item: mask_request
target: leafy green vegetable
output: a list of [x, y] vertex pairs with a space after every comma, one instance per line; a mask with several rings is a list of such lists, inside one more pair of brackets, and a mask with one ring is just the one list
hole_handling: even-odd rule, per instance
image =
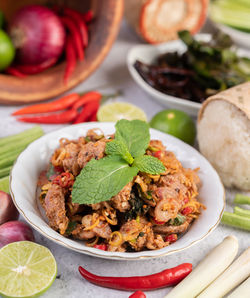
[[160, 160], [155, 157], [147, 155], [141, 155], [143, 156], [135, 157], [133, 165], [135, 166], [142, 172], [144, 172], [149, 173], [154, 175], [162, 173], [166, 170], [164, 166]]
[[121, 141], [127, 145], [129, 151], [133, 158], [141, 155], [144, 154], [148, 146], [150, 139], [149, 130], [149, 126], [146, 122], [139, 120], [134, 120], [130, 121], [123, 119], [116, 123], [116, 128], [115, 139], [119, 141]]
[[73, 187], [72, 194], [72, 202], [82, 204], [92, 204], [100, 202], [109, 200], [113, 196], [117, 194], [123, 187], [131, 181], [138, 171], [137, 167], [130, 167], [129, 164], [118, 156], [109, 156], [98, 160], [92, 159], [83, 169], [77, 177]]
[[120, 156], [126, 161], [130, 164], [132, 164], [134, 160], [129, 151], [126, 145], [123, 141], [114, 140], [106, 144], [106, 146], [105, 150], [106, 154], [112, 155], [116, 155]]
[[176, 218], [170, 220], [169, 223], [171, 225], [178, 226], [182, 224], [186, 221], [186, 217], [183, 215], [179, 213], [178, 213], [176, 217]]
[[82, 204], [92, 204], [108, 200], [115, 195], [136, 176], [139, 171], [141, 171], [152, 174], [159, 174], [165, 171], [165, 168], [161, 162], [156, 158], [144, 155], [145, 151], [148, 146], [150, 138], [149, 133], [149, 127], [146, 122], [138, 120], [129, 121], [125, 120], [119, 120], [116, 125], [116, 139], [106, 144], [106, 153], [108, 156], [99, 160], [92, 159], [82, 170], [80, 174], [76, 178], [72, 192], [72, 202]]
[[76, 228], [77, 224], [78, 223], [74, 221], [70, 221], [68, 224], [68, 226], [65, 232], [66, 235], [70, 235], [75, 228]]

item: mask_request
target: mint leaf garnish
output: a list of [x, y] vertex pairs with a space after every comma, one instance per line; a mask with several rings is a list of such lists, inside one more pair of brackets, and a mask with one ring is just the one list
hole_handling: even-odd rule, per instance
[[134, 160], [133, 166], [136, 166], [141, 172], [145, 172], [150, 174], [155, 175], [163, 173], [166, 170], [164, 166], [160, 160], [152, 156], [146, 155], [141, 155], [143, 156], [136, 157]]
[[150, 139], [149, 129], [149, 125], [145, 122], [140, 120], [134, 120], [130, 121], [123, 119], [119, 121], [115, 124], [116, 129], [115, 138], [117, 141], [121, 141], [126, 144], [129, 151], [133, 158], [144, 154], [148, 146]]
[[122, 141], [114, 140], [112, 141], [107, 143], [106, 146], [105, 150], [106, 154], [111, 155], [116, 155], [120, 156], [126, 161], [130, 164], [132, 164], [134, 159], [133, 158], [129, 152], [128, 148], [127, 147]]
[[82, 170], [80, 174], [76, 178], [76, 180], [73, 186], [72, 195], [72, 202], [82, 204], [93, 204], [109, 200], [113, 196], [117, 194], [123, 187], [131, 181], [138, 171], [137, 167], [130, 167], [129, 164], [118, 156], [109, 156], [98, 160], [92, 159]]

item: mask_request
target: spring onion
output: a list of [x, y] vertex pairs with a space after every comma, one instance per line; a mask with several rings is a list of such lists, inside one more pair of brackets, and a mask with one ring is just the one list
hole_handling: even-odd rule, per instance
[[229, 298], [235, 298], [244, 297], [248, 297], [248, 296], [250, 292], [250, 276], [249, 278], [233, 291], [228, 297]]
[[244, 209], [237, 206], [234, 208], [234, 213], [238, 215], [243, 216], [249, 217], [250, 220], [250, 210]]
[[228, 212], [224, 212], [222, 218], [221, 222], [224, 224], [226, 224], [234, 227], [239, 228], [250, 231], [250, 218], [233, 213]]
[[[210, 297], [217, 298], [224, 297], [227, 293], [233, 289], [243, 281], [250, 276], [250, 247], [242, 253], [220, 276], [201, 293], [197, 298], [212, 298]], [[240, 297], [247, 297], [245, 296], [237, 296]], [[216, 264], [215, 269], [217, 266], [217, 262]]]
[[228, 236], [205, 257], [192, 272], [173, 289], [170, 293], [165, 296], [165, 298], [192, 298], [196, 296], [212, 282], [229, 266], [235, 257], [238, 251], [238, 240], [233, 236]]
[[237, 204], [249, 204], [250, 206], [250, 197], [242, 194], [236, 194], [234, 199], [234, 203]]

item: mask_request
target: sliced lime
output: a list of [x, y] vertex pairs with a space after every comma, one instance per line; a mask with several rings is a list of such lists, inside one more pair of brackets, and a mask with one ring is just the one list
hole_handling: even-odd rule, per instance
[[40, 295], [50, 287], [55, 279], [57, 272], [57, 265], [55, 259], [49, 249], [45, 247], [29, 241], [21, 241], [9, 244], [3, 247], [0, 251], [0, 294], [6, 297], [32, 297]]
[[114, 122], [115, 122], [122, 119], [133, 120], [137, 119], [140, 120], [147, 121], [147, 119], [146, 115], [143, 110], [132, 104], [124, 102], [116, 102], [114, 103], [106, 104], [100, 107], [98, 111], [97, 116], [98, 121], [109, 122], [107, 121]]
[[0, 179], [0, 190], [5, 192], [8, 193], [9, 193], [9, 176], [5, 176], [7, 177], [4, 177]]

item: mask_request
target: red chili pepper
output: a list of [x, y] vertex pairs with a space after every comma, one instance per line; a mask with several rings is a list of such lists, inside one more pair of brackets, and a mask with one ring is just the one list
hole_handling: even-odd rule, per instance
[[97, 113], [94, 113], [89, 119], [90, 122], [96, 122], [97, 120]]
[[162, 152], [163, 151], [158, 150], [160, 151], [153, 152], [153, 156], [159, 159], [161, 158]]
[[84, 53], [82, 45], [81, 36], [79, 29], [72, 19], [66, 16], [64, 16], [60, 18], [63, 24], [68, 30], [70, 33], [70, 37], [71, 35], [73, 43], [75, 46], [76, 51], [79, 59], [81, 62], [84, 58]]
[[97, 244], [93, 246], [95, 248], [106, 251], [107, 249], [107, 245], [105, 244], [98, 244], [100, 245]]
[[73, 106], [74, 109], [78, 109], [84, 105], [93, 101], [100, 101], [102, 99], [102, 95], [98, 92], [95, 91], [91, 91], [83, 95], [78, 99], [80, 100], [77, 100]]
[[168, 242], [172, 243], [176, 242], [178, 238], [177, 235], [178, 234], [171, 234], [167, 236], [166, 235], [165, 241]]
[[64, 172], [54, 178], [52, 182], [52, 184], [57, 184], [64, 188], [69, 187], [71, 187], [74, 183], [74, 176], [68, 172]]
[[153, 221], [156, 222], [154, 223], [158, 225], [162, 225], [166, 223], [165, 221], [159, 221], [154, 218]]
[[66, 9], [65, 7], [63, 11], [65, 15], [71, 18], [76, 25], [80, 30], [83, 47], [86, 48], [88, 44], [88, 30], [86, 25], [83, 19], [82, 18], [81, 14], [77, 11], [74, 10], [67, 7]]
[[18, 69], [17, 68], [12, 66], [13, 67], [8, 67], [5, 71], [6, 73], [20, 78], [24, 78], [28, 76], [27, 75], [23, 73]]
[[66, 85], [70, 77], [74, 71], [76, 66], [76, 53], [74, 48], [72, 39], [74, 39], [70, 36], [67, 36], [66, 41], [66, 45], [65, 49], [66, 53], [66, 67], [64, 75], [64, 84]]
[[186, 207], [180, 212], [184, 215], [187, 215], [193, 212], [193, 211], [192, 207]]
[[30, 75], [39, 73], [49, 68], [54, 65], [57, 61], [57, 58], [52, 58], [40, 64], [34, 65], [15, 65], [16, 69], [25, 74]]
[[128, 297], [130, 298], [146, 298], [146, 295], [141, 291], [137, 291], [135, 292]]
[[60, 98], [52, 102], [39, 104], [29, 106], [18, 110], [11, 114], [14, 115], [34, 114], [41, 113], [53, 112], [56, 111], [63, 110], [73, 105], [80, 97], [80, 95], [76, 93], [72, 93], [72, 94], [67, 95]]
[[47, 115], [41, 116], [26, 117], [22, 117], [17, 119], [19, 121], [31, 123], [51, 124], [60, 124], [69, 123], [73, 121], [77, 116], [77, 111], [74, 109], [69, 109], [71, 110], [67, 110], [60, 113], [55, 113]]
[[80, 266], [78, 268], [81, 275], [88, 281], [100, 286], [105, 287], [122, 290], [126, 290], [130, 291], [137, 290], [152, 290], [175, 285], [188, 275], [192, 270], [192, 264], [188, 263], [184, 263], [174, 268], [167, 269], [161, 272], [154, 274], [146, 276], [119, 277], [100, 276], [92, 274]]
[[92, 21], [93, 19], [93, 12], [94, 11], [90, 10], [88, 11], [82, 15], [82, 17], [85, 23], [88, 23]]
[[185, 199], [184, 197], [184, 202], [186, 205], [189, 201], [189, 198], [187, 197]]
[[64, 167], [58, 166], [54, 166], [54, 171], [58, 173], [62, 173], [64, 169], [62, 168]]
[[78, 115], [74, 121], [73, 123], [75, 124], [84, 122], [88, 121], [93, 114], [97, 114], [96, 113], [99, 107], [99, 102], [95, 100], [95, 101], [90, 102], [84, 106], [82, 110]]

